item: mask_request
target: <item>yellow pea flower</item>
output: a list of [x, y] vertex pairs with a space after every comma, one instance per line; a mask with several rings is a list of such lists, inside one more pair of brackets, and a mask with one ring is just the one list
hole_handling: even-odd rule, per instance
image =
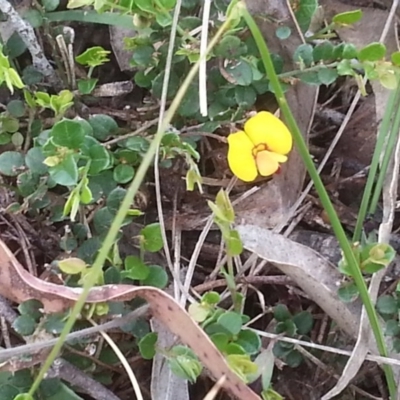
[[292, 137], [290, 132], [282, 121], [269, 112], [261, 111], [247, 121], [244, 126], [244, 131], [239, 131], [229, 135], [227, 139], [229, 148], [227, 157], [229, 166], [233, 174], [243, 181], [250, 182], [256, 179], [259, 174], [263, 176], [270, 176], [277, 172], [279, 168], [279, 164], [287, 161], [287, 155], [290, 151], [292, 147]]

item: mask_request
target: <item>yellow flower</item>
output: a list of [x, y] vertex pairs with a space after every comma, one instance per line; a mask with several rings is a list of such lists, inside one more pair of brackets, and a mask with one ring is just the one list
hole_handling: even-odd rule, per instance
[[247, 121], [244, 126], [244, 131], [239, 131], [228, 136], [228, 144], [229, 148], [227, 157], [229, 166], [233, 174], [243, 181], [250, 182], [256, 179], [258, 175], [267, 176], [273, 175], [279, 168], [279, 164], [287, 161], [287, 155], [292, 147], [292, 137], [290, 132], [282, 121], [269, 112], [261, 111]]

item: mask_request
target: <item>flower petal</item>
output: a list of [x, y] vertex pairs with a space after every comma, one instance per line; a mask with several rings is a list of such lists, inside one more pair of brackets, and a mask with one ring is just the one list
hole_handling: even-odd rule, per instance
[[257, 153], [256, 158], [256, 165], [260, 175], [265, 176], [270, 176], [274, 174], [279, 168], [279, 163], [287, 160], [286, 156], [264, 150]]
[[254, 158], [252, 154], [253, 144], [244, 131], [239, 131], [229, 135], [227, 139], [229, 147], [227, 158], [229, 166], [233, 174], [243, 181], [248, 182], [255, 180], [258, 174]]
[[286, 126], [279, 118], [275, 117], [271, 112], [261, 111], [247, 121], [244, 126], [244, 130], [254, 144], [257, 145], [264, 143], [266, 144], [271, 152], [282, 154], [286, 154], [292, 149], [292, 135]]

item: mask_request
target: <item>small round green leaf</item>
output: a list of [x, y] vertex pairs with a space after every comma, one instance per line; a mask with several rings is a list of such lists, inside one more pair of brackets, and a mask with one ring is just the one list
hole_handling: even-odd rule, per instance
[[380, 314], [387, 315], [394, 314], [398, 312], [398, 308], [396, 299], [393, 296], [389, 295], [384, 295], [379, 297], [376, 303], [376, 306], [377, 310]]
[[373, 43], [371, 43], [366, 46], [363, 48], [358, 52], [358, 57], [359, 61], [363, 62], [364, 61], [372, 61], [372, 62], [381, 60], [385, 57], [386, 51], [386, 47], [384, 44], [377, 42]]
[[163, 245], [163, 240], [161, 232], [161, 228], [159, 223], [154, 223], [146, 226], [139, 232], [142, 237], [142, 243], [145, 250], [151, 252], [156, 252], [162, 249]]
[[238, 59], [243, 53], [246, 49], [246, 46], [242, 42], [239, 37], [230, 35], [225, 35], [221, 40], [217, 46], [216, 46], [214, 51], [216, 56], [221, 57], [225, 59]]
[[385, 332], [384, 332], [386, 336], [396, 336], [400, 334], [400, 329], [399, 322], [396, 320], [393, 319], [386, 321]]
[[338, 73], [336, 69], [332, 68], [322, 67], [318, 70], [318, 78], [320, 82], [321, 83], [327, 86], [335, 82], [338, 77]]
[[253, 331], [246, 329], [244, 329], [239, 332], [237, 340], [234, 342], [243, 348], [247, 354], [251, 355], [256, 354], [258, 353], [261, 347], [261, 340], [259, 336]]
[[4, 151], [0, 156], [0, 174], [7, 176], [17, 176], [22, 170], [25, 166], [25, 160], [23, 154], [13, 151]]
[[400, 66], [400, 51], [395, 51], [397, 52], [392, 53], [391, 58], [393, 64], [397, 66]]
[[241, 60], [238, 62], [232, 62], [226, 67], [226, 71], [231, 77], [237, 85], [244, 86], [248, 86], [252, 83], [253, 79], [253, 74], [251, 65], [245, 60]]
[[240, 331], [242, 327], [242, 320], [241, 315], [235, 312], [226, 312], [220, 316], [217, 321], [218, 324], [224, 327], [225, 331], [226, 330], [233, 335], [237, 335]]
[[143, 285], [156, 287], [161, 289], [166, 287], [168, 283], [168, 275], [164, 268], [158, 265], [150, 265], [146, 268], [148, 268], [148, 274], [146, 278], [141, 280], [141, 284]]
[[138, 344], [141, 355], [144, 359], [148, 359], [149, 360], [153, 358], [156, 352], [155, 346], [158, 338], [157, 333], [151, 332], [146, 335], [140, 340]]
[[246, 108], [249, 108], [255, 104], [257, 97], [257, 93], [255, 89], [251, 86], [236, 86], [235, 89], [235, 99], [237, 104], [242, 106]]
[[89, 123], [93, 129], [93, 136], [100, 141], [104, 141], [110, 136], [116, 133], [118, 126], [114, 119], [107, 115], [99, 114], [89, 117]]
[[314, 321], [312, 315], [312, 314], [307, 311], [302, 311], [294, 316], [292, 320], [296, 326], [298, 335], [299, 334], [304, 335], [308, 334], [311, 330], [313, 326]]
[[42, 175], [46, 174], [48, 171], [48, 166], [44, 163], [45, 157], [41, 148], [39, 147], [34, 147], [30, 149], [29, 149], [26, 155], [25, 162], [27, 166], [33, 174]]
[[345, 284], [344, 284], [339, 288], [337, 293], [341, 301], [345, 302], [346, 303], [352, 302], [358, 298], [359, 292], [359, 291], [356, 285], [352, 282], [349, 283]]
[[290, 367], [295, 368], [299, 366], [302, 362], [303, 361], [303, 357], [300, 352], [296, 351], [298, 350], [294, 350], [285, 356], [284, 360]]
[[292, 316], [288, 309], [285, 305], [281, 304], [278, 304], [274, 309], [274, 317], [277, 321], [282, 322], [292, 318]]
[[296, 49], [294, 53], [293, 58], [296, 63], [302, 64], [307, 67], [310, 67], [312, 64], [314, 59], [313, 58], [313, 47], [309, 44], [302, 44]]
[[26, 301], [25, 301], [18, 306], [18, 311], [19, 311], [21, 315], [28, 315], [32, 317], [37, 323], [43, 314], [43, 305], [39, 300], [31, 299]]
[[13, 117], [18, 118], [24, 116], [25, 112], [25, 107], [24, 103], [20, 100], [11, 100], [7, 105], [7, 110]]
[[126, 190], [120, 187], [117, 187], [109, 194], [106, 201], [106, 205], [110, 213], [114, 215], [118, 212], [120, 206], [126, 194]]
[[149, 274], [149, 267], [137, 256], [130, 255], [126, 257], [124, 263], [125, 269], [122, 273], [123, 276], [129, 278], [133, 280], [143, 280], [147, 278]]
[[334, 45], [329, 41], [325, 41], [321, 43], [314, 47], [313, 52], [313, 58], [315, 62], [322, 61], [328, 61], [332, 59], [333, 57], [334, 49]]
[[284, 40], [290, 37], [291, 33], [291, 31], [290, 27], [286, 26], [281, 26], [277, 28], [275, 33], [278, 38], [282, 40]]
[[35, 330], [36, 326], [36, 322], [34, 318], [29, 315], [25, 314], [16, 318], [12, 325], [13, 329], [18, 333], [23, 336], [28, 336], [33, 334]]
[[118, 183], [124, 184], [130, 182], [133, 178], [135, 171], [133, 167], [129, 165], [125, 164], [120, 164], [115, 167], [115, 168], [113, 172], [113, 176], [115, 181]]
[[51, 134], [54, 144], [58, 146], [66, 147], [70, 149], [79, 149], [83, 143], [85, 138], [85, 130], [79, 121], [65, 119], [55, 124], [51, 130]]
[[72, 186], [77, 184], [78, 178], [78, 170], [76, 162], [74, 157], [71, 153], [60, 163], [53, 167], [49, 168], [49, 172], [51, 177], [54, 181], [56, 183], [60, 185], [67, 186]]

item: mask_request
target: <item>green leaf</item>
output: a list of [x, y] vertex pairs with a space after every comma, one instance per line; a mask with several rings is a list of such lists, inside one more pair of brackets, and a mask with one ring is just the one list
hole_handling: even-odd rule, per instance
[[148, 225], [141, 229], [140, 234], [142, 238], [142, 242], [144, 250], [151, 252], [156, 252], [161, 250], [163, 246], [163, 240], [161, 232], [161, 228], [159, 223], [153, 223]]
[[55, 10], [58, 8], [60, 1], [61, 0], [41, 0], [41, 2], [44, 8], [47, 12], [50, 12]]
[[238, 59], [246, 51], [246, 47], [239, 37], [230, 35], [225, 35], [214, 49], [214, 53], [217, 57], [221, 57], [225, 59], [234, 60]]
[[169, 366], [172, 371], [178, 376], [184, 379], [188, 380], [193, 384], [202, 371], [202, 366], [198, 360], [195, 354], [188, 348], [184, 346], [174, 346], [171, 351], [171, 355], [168, 359]]
[[117, 132], [118, 126], [114, 119], [108, 115], [98, 114], [99, 115], [94, 115], [89, 118], [88, 122], [92, 126], [93, 130], [93, 135], [96, 139], [100, 141], [104, 141]]
[[235, 312], [226, 312], [219, 317], [217, 321], [218, 324], [224, 327], [225, 331], [226, 330], [233, 335], [237, 335], [240, 331], [242, 327], [242, 320], [241, 315]]
[[25, 166], [25, 162], [24, 155], [18, 152], [12, 151], [4, 151], [0, 156], [0, 174], [7, 176], [17, 176]]
[[79, 91], [81, 94], [86, 95], [90, 94], [95, 88], [98, 81], [98, 79], [96, 78], [91, 78], [89, 79], [79, 79], [77, 83]]
[[112, 267], [107, 268], [104, 273], [104, 283], [107, 284], [117, 284], [121, 283], [121, 273], [119, 269], [115, 267], [111, 266]]
[[211, 335], [210, 338], [215, 345], [217, 347], [219, 351], [224, 352], [231, 338], [227, 334], [223, 333], [215, 333]]
[[297, 9], [295, 13], [295, 15], [302, 32], [306, 32], [308, 29], [310, 25], [312, 18], [318, 7], [318, 1], [316, 0], [300, 0], [298, 4]]
[[236, 84], [242, 86], [248, 86], [252, 83], [253, 79], [253, 74], [251, 65], [245, 60], [241, 60], [237, 62], [232, 62], [226, 67], [226, 71], [231, 77]]
[[292, 320], [296, 326], [297, 329], [297, 333], [301, 335], [305, 335], [309, 333], [311, 330], [313, 326], [314, 321], [312, 315], [312, 314], [307, 311], [302, 311], [294, 316]]
[[303, 357], [300, 352], [296, 351], [298, 350], [294, 350], [287, 354], [285, 358], [285, 362], [291, 367], [293, 368], [297, 368], [302, 362], [303, 361]]
[[237, 104], [243, 107], [248, 108], [249, 108], [255, 104], [257, 97], [257, 93], [253, 87], [251, 86], [236, 86], [235, 89], [235, 99]]
[[23, 336], [28, 336], [33, 334], [35, 330], [37, 325], [35, 320], [32, 316], [25, 314], [16, 318], [12, 325], [13, 329], [18, 333]]
[[237, 230], [230, 230], [229, 235], [229, 237], [225, 238], [226, 241], [227, 251], [230, 256], [235, 256], [240, 255], [243, 251], [243, 244], [241, 240], [240, 236]]
[[221, 298], [220, 294], [218, 292], [210, 291], [211, 292], [207, 292], [202, 296], [201, 301], [211, 305], [217, 304], [220, 302]]
[[85, 270], [87, 266], [85, 262], [82, 260], [78, 258], [74, 257], [71, 257], [58, 261], [57, 264], [61, 271], [69, 275], [79, 274]]
[[156, 4], [161, 8], [163, 8], [168, 11], [172, 10], [175, 6], [176, 4], [176, 0], [156, 0]]
[[43, 325], [45, 331], [54, 335], [60, 334], [64, 328], [65, 324], [65, 314], [61, 313], [55, 313], [46, 316], [46, 319]]
[[292, 318], [292, 316], [288, 309], [285, 305], [281, 304], [278, 304], [274, 309], [274, 317], [277, 321], [282, 322]]
[[29, 149], [26, 155], [25, 162], [27, 166], [33, 174], [42, 175], [46, 174], [48, 171], [48, 166], [42, 162], [46, 159], [41, 148], [39, 147], [34, 147], [30, 149]]
[[103, 146], [94, 138], [90, 136], [86, 136], [83, 145], [81, 149], [83, 155], [87, 156], [90, 160], [89, 175], [96, 175], [103, 171], [109, 167], [111, 163], [111, 157], [109, 151]]
[[334, 46], [330, 41], [326, 40], [314, 47], [313, 52], [313, 58], [315, 62], [324, 61], [329, 61], [333, 59], [334, 47]]
[[153, 358], [156, 352], [155, 346], [157, 342], [158, 338], [157, 334], [153, 332], [146, 334], [139, 342], [138, 345], [141, 356], [145, 359], [149, 360]]
[[379, 297], [376, 303], [376, 307], [377, 311], [381, 314], [386, 315], [396, 314], [398, 311], [397, 301], [396, 300], [393, 296], [389, 295], [384, 295]]
[[191, 317], [197, 322], [200, 323], [206, 320], [210, 313], [210, 307], [200, 303], [194, 302], [189, 305], [188, 312]]
[[190, 117], [194, 116], [198, 113], [200, 108], [199, 103], [199, 96], [198, 87], [191, 85], [188, 89], [178, 109], [178, 112], [180, 116], [185, 117]]
[[55, 124], [52, 129], [51, 132], [52, 139], [54, 144], [58, 146], [66, 147], [70, 149], [79, 149], [83, 143], [85, 138], [85, 131], [80, 122], [66, 119]]
[[356, 47], [352, 44], [345, 43], [343, 48], [342, 57], [344, 59], [350, 60], [357, 57], [358, 52]]
[[297, 329], [296, 326], [292, 320], [289, 319], [282, 322], [279, 322], [275, 327], [275, 332], [278, 334], [284, 333], [288, 336], [293, 336], [296, 332]]
[[137, 86], [148, 89], [150, 89], [152, 85], [152, 83], [156, 76], [156, 74], [155, 70], [151, 69], [150, 71], [142, 70], [140, 70], [135, 73], [134, 80]]
[[277, 28], [275, 32], [276, 35], [279, 39], [284, 40], [290, 37], [291, 33], [291, 31], [290, 27], [286, 26], [281, 26]]
[[358, 298], [359, 292], [358, 288], [357, 287], [354, 282], [350, 282], [342, 285], [338, 290], [338, 295], [341, 301], [345, 303], [353, 302], [354, 301]]
[[358, 57], [359, 61], [363, 62], [364, 61], [377, 61], [381, 60], [385, 57], [386, 51], [386, 47], [384, 44], [377, 42], [373, 43], [371, 43], [366, 46], [359, 51], [358, 53]]
[[353, 10], [355, 11], [351, 11], [340, 13], [336, 15], [332, 18], [332, 22], [333, 22], [339, 25], [348, 25], [353, 24], [361, 20], [363, 14], [361, 10]]
[[43, 314], [44, 313], [40, 310], [43, 310], [43, 304], [38, 300], [34, 299], [30, 299], [19, 304], [18, 309], [19, 313], [22, 315], [28, 315], [34, 319], [37, 323], [39, 321]]
[[7, 105], [7, 111], [14, 117], [19, 118], [25, 115], [25, 107], [24, 103], [20, 100], [11, 100]]
[[400, 333], [400, 329], [399, 322], [396, 320], [393, 319], [386, 321], [385, 332], [384, 331], [385, 336], [398, 336]]
[[90, 204], [93, 200], [93, 196], [89, 187], [85, 184], [83, 184], [80, 193], [80, 202], [83, 204]]
[[400, 51], [395, 51], [397, 52], [393, 52], [391, 56], [391, 60], [394, 65], [399, 66], [400, 66]]
[[339, 76], [347, 76], [345, 75], [354, 76], [355, 74], [354, 69], [352, 68], [350, 60], [346, 59], [345, 59], [341, 61], [340, 61], [337, 67], [337, 71]]
[[16, 148], [21, 148], [23, 143], [24, 143], [24, 136], [19, 132], [15, 132], [11, 137], [11, 141]]
[[39, 28], [43, 23], [43, 16], [38, 10], [31, 8], [25, 11], [22, 11], [23, 17], [23, 18], [31, 24], [33, 28]]
[[148, 274], [146, 278], [141, 280], [141, 284], [147, 286], [151, 286], [163, 289], [167, 286], [168, 282], [168, 275], [164, 268], [158, 265], [150, 265], [146, 268], [148, 268]]
[[83, 53], [74, 58], [79, 64], [94, 67], [99, 66], [109, 61], [108, 55], [112, 52], [106, 50], [100, 46], [96, 46], [89, 48]]
[[133, 66], [143, 67], [147, 67], [147, 68], [154, 64], [153, 58], [153, 54], [155, 51], [154, 47], [151, 45], [149, 45], [145, 44], [147, 45], [137, 46], [135, 49], [132, 57], [130, 63]]
[[336, 69], [332, 68], [322, 67], [318, 70], [318, 78], [321, 83], [327, 86], [335, 82], [338, 77], [338, 73]]
[[[171, 72], [170, 78], [168, 86], [168, 93], [167, 100], [172, 100], [175, 96], [180, 86], [180, 80], [178, 76], [175, 72]], [[163, 71], [162, 71], [155, 77], [152, 83], [152, 92], [154, 96], [160, 99], [162, 91], [165, 72]], [[144, 0], [147, 1], [149, 0]]]
[[75, 158], [71, 153], [65, 157], [60, 163], [53, 167], [49, 168], [49, 173], [51, 177], [55, 183], [64, 186], [73, 186], [77, 184], [78, 180], [78, 170]]
[[124, 262], [125, 270], [126, 271], [122, 271], [122, 276], [127, 277], [133, 280], [143, 280], [147, 278], [150, 272], [149, 267], [145, 265], [145, 264], [140, 258], [136, 256], [131, 255], [126, 257]]
[[399, 353], [400, 351], [400, 339], [398, 338], [394, 338], [392, 344], [393, 351], [396, 351], [394, 352]]
[[303, 44], [299, 46], [298, 46], [293, 55], [293, 59], [297, 64], [298, 62], [301, 66], [310, 67], [312, 64], [314, 59], [313, 58], [313, 47], [309, 44]]
[[261, 347], [261, 340], [257, 333], [251, 330], [245, 329], [239, 332], [237, 340], [234, 342], [243, 348], [247, 354], [252, 355], [257, 354], [259, 351]]
[[126, 194], [126, 190], [120, 187], [117, 187], [109, 194], [106, 201], [106, 205], [111, 214], [114, 215], [117, 213], [124, 198]]

